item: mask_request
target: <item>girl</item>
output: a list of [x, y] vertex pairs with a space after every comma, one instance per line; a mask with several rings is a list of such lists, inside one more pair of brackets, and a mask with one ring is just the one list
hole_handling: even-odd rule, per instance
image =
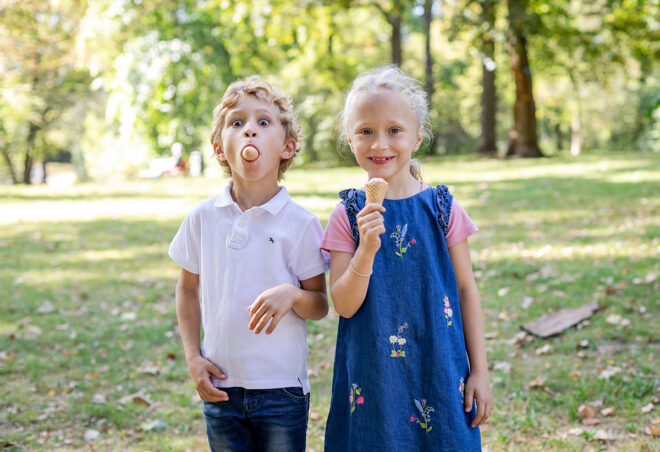
[[472, 273], [467, 237], [477, 229], [445, 186], [428, 187], [421, 181], [417, 162], [410, 159], [423, 140], [427, 106], [426, 95], [417, 82], [392, 65], [359, 75], [347, 96], [343, 117], [343, 131], [359, 165], [372, 177], [384, 178], [389, 184], [384, 205], [372, 203], [365, 206], [365, 193], [361, 190], [345, 190], [340, 193], [342, 200], [332, 212], [321, 246], [331, 253], [331, 293], [336, 311], [341, 315], [337, 339], [331, 404], [325, 436], [326, 451], [481, 450], [479, 426], [492, 412], [492, 394], [488, 379], [479, 293]]

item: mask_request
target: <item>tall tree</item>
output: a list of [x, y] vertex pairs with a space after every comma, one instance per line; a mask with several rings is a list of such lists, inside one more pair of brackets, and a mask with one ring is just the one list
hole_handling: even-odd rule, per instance
[[495, 9], [496, 5], [495, 0], [481, 0], [481, 26], [482, 30], [481, 37], [482, 42], [481, 47], [482, 71], [481, 124], [481, 133], [478, 144], [477, 152], [481, 154], [493, 154], [497, 152], [496, 139], [496, 122], [497, 100], [495, 81], [496, 68], [495, 59], [495, 46], [493, 36], [496, 16], [495, 15]]
[[543, 155], [538, 145], [536, 111], [533, 93], [532, 73], [528, 56], [528, 46], [527, 33], [530, 16], [527, 6], [529, 0], [507, 0], [508, 10], [509, 34], [508, 45], [511, 56], [511, 66], [514, 76], [516, 88], [516, 98], [514, 106], [514, 127], [511, 131], [509, 144], [507, 152], [507, 156], [530, 157], [539, 157]]
[[[64, 110], [76, 105], [89, 91], [90, 75], [79, 67], [76, 52], [76, 41], [80, 20], [85, 10], [85, 2], [72, 0], [51, 1], [25, 0], [5, 2], [0, 8], [0, 71], [4, 82], [11, 81], [14, 90], [22, 93], [23, 109], [10, 104], [11, 114], [22, 132], [13, 134], [13, 140], [3, 146], [3, 157], [15, 182], [29, 183], [33, 165], [36, 159], [43, 159], [59, 150], [49, 136], [49, 131], [55, 127]], [[19, 155], [22, 159], [20, 175], [15, 169]]]

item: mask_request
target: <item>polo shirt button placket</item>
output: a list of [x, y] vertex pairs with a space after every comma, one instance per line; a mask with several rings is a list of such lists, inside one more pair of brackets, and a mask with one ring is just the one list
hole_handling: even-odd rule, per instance
[[243, 247], [247, 239], [248, 233], [245, 227], [246, 223], [245, 216], [247, 214], [242, 214], [236, 222], [232, 229], [232, 233], [228, 241], [228, 247], [232, 249], [239, 249]]

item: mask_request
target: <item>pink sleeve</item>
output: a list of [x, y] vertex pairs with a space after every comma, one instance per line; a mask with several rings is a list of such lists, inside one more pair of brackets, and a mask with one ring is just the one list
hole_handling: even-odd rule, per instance
[[477, 226], [472, 221], [465, 211], [454, 198], [452, 205], [446, 238], [447, 247], [450, 247], [464, 240], [478, 230]]
[[321, 243], [321, 249], [328, 251], [340, 251], [352, 253], [356, 251], [354, 240], [352, 234], [350, 224], [346, 212], [344, 204], [340, 202], [335, 207], [331, 213]]

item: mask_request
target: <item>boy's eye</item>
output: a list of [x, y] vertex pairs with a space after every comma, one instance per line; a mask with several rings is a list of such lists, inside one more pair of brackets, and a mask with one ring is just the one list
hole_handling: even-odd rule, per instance
[[360, 132], [360, 133], [364, 135], [371, 135], [373, 132], [369, 129], [365, 129]]
[[395, 127], [390, 130], [390, 133], [395, 134], [399, 133], [402, 130], [399, 128]]
[[231, 123], [232, 127], [241, 127], [243, 124], [244, 123], [240, 120], [233, 120]]
[[262, 126], [267, 126], [271, 123], [266, 119], [262, 119], [260, 120], [259, 121], [259, 125]]

